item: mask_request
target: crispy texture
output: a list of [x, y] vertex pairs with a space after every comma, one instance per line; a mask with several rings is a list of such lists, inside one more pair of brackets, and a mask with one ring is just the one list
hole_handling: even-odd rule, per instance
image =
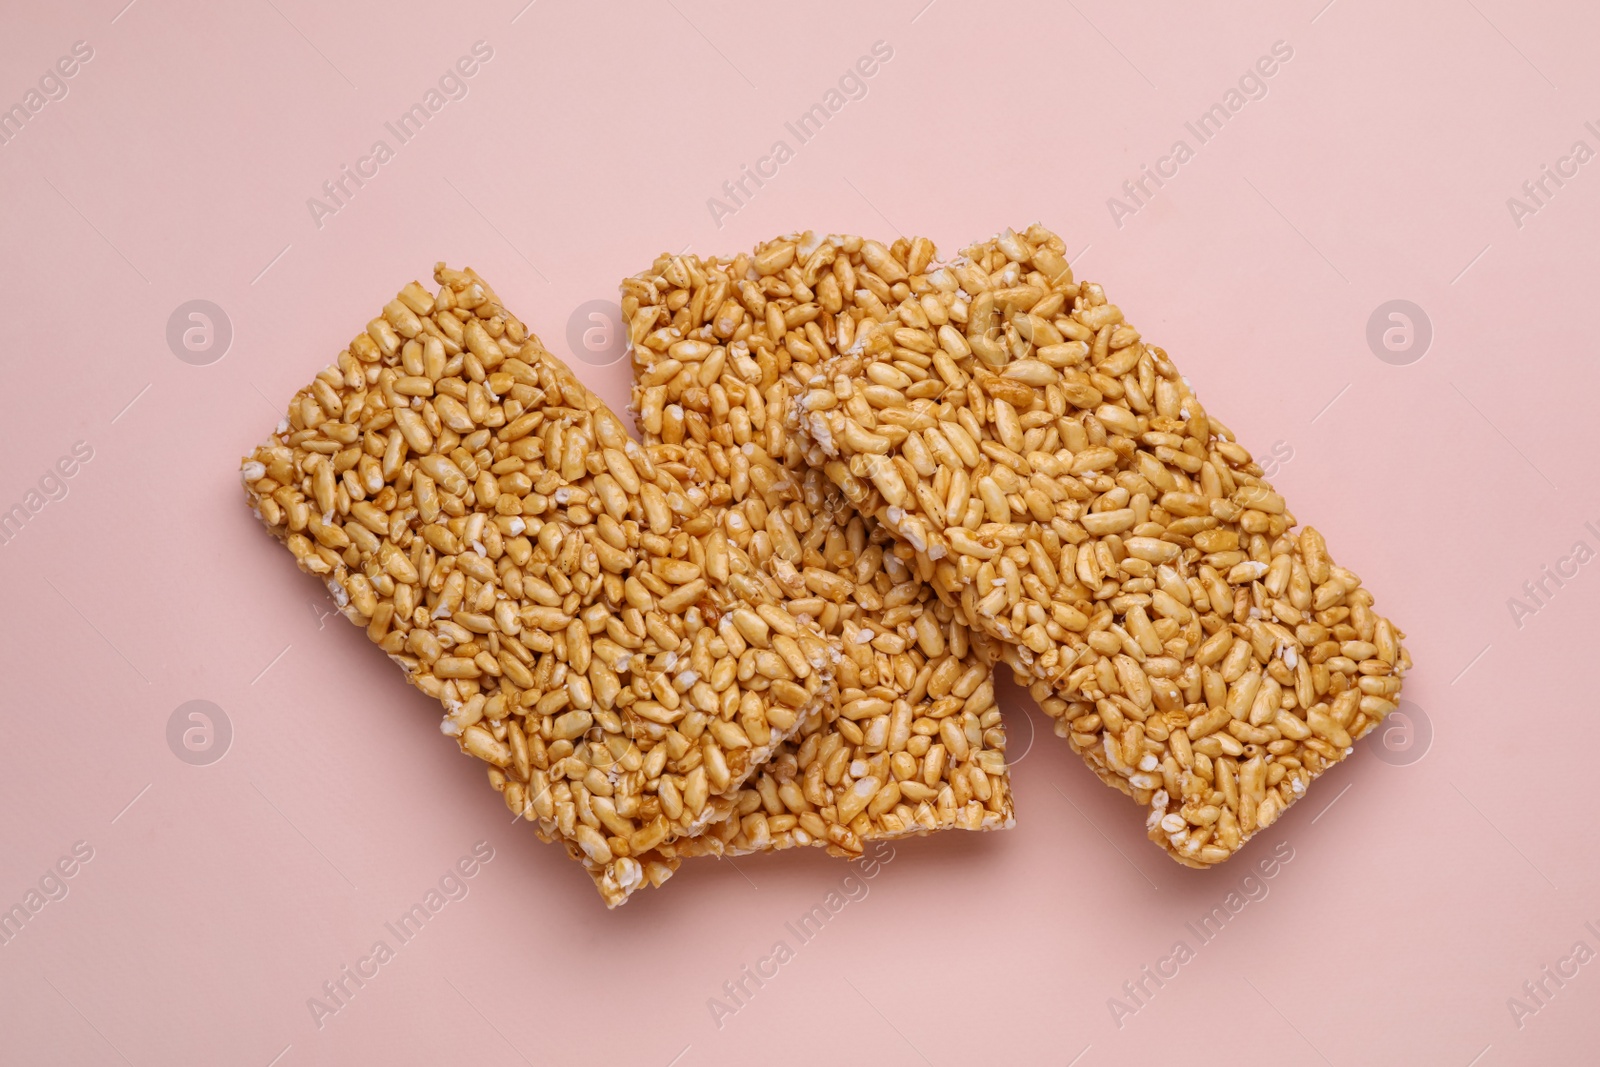
[[[445, 707], [441, 730], [480, 761], [511, 810], [536, 822], [540, 836], [561, 841], [592, 877], [609, 907], [643, 884], [660, 884], [677, 864], [676, 846], [731, 814], [741, 785], [824, 701], [832, 667], [821, 631], [789, 610], [786, 590], [692, 502], [686, 488], [627, 437], [621, 422], [525, 329], [476, 275], [439, 265], [436, 295], [411, 282], [294, 401], [276, 433], [244, 460], [243, 475], [250, 506], [305, 570], [324, 580], [345, 614], [405, 670], [409, 682]], [[769, 620], [773, 636], [758, 648], [733, 623], [743, 613]]]
[[[818, 844], [836, 856], [859, 856], [866, 841], [918, 835], [942, 829], [990, 830], [1010, 827], [1013, 817], [1003, 733], [989, 664], [962, 623], [884, 544], [893, 540], [880, 531], [869, 542], [867, 524], [817, 472], [808, 472], [802, 487], [784, 482], [760, 504], [769, 516], [766, 530], [791, 530], [793, 557], [777, 555], [779, 579], [793, 596], [791, 608], [814, 616], [828, 636], [836, 674], [822, 707], [807, 717], [800, 735], [786, 742], [735, 799], [734, 817], [685, 843], [680, 855], [733, 854]], [[655, 461], [690, 484], [722, 485], [701, 445], [652, 446]]]
[[682, 482], [704, 488], [709, 506], [727, 510], [728, 534], [759, 559], [775, 558], [780, 579], [829, 636], [837, 665], [833, 698], [745, 789], [736, 802], [736, 817], [689, 843], [688, 850], [733, 854], [818, 844], [837, 855], [859, 855], [865, 842], [948, 829], [996, 829], [1014, 822], [1003, 737], [989, 666], [995, 653], [980, 633], [976, 639], [907, 567], [910, 552], [853, 507], [818, 471], [807, 468], [798, 445], [789, 439], [782, 415], [810, 372], [798, 359], [780, 369], [770, 349], [752, 353], [748, 341], [770, 305], [776, 312], [796, 304], [795, 289], [779, 262], [762, 259], [764, 248], [729, 259], [664, 256], [622, 286], [634, 361], [633, 405], [653, 459]]
[[[794, 413], [809, 454], [850, 499], [914, 549], [917, 568], [968, 625], [1004, 644], [1006, 661], [1100, 777], [1148, 808], [1149, 836], [1181, 863], [1204, 867], [1226, 860], [1393, 709], [1409, 657], [1355, 574], [1332, 564], [1320, 534], [1297, 521], [1231, 432], [1203, 409], [1163, 350], [1145, 343], [1098, 286], [1074, 281], [1061, 239], [1038, 226], [975, 246], [957, 263], [940, 268], [926, 240], [883, 245], [840, 238], [806, 251], [799, 276], [822, 297], [828, 276], [854, 275], [858, 300]], [[768, 314], [769, 344], [790, 349], [801, 339], [790, 318]]]

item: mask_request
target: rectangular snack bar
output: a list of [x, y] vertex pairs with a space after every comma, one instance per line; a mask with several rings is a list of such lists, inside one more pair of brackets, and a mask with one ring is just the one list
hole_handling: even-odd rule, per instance
[[779, 368], [773, 348], [746, 343], [763, 322], [764, 301], [790, 297], [798, 279], [789, 263], [770, 260], [762, 248], [729, 260], [666, 256], [622, 285], [635, 371], [633, 403], [652, 460], [685, 484], [703, 489], [709, 504], [726, 508], [729, 536], [760, 560], [771, 558], [797, 609], [815, 619], [828, 636], [836, 663], [833, 698], [746, 788], [736, 804], [736, 816], [685, 847], [733, 854], [816, 843], [839, 855], [859, 855], [863, 842], [946, 829], [1004, 829], [1014, 821], [1001, 726], [983, 634], [972, 635], [907, 567], [911, 553], [853, 507], [819, 472], [808, 468], [779, 416], [810, 370], [801, 361]]
[[[837, 334], [793, 417], [809, 444], [808, 459], [915, 551], [918, 569], [968, 624], [1005, 644], [1005, 659], [1099, 776], [1148, 808], [1149, 836], [1183, 864], [1205, 867], [1226, 860], [1393, 709], [1409, 657], [1355, 574], [1333, 564], [1317, 531], [1302, 528], [1230, 431], [1201, 407], [1163, 350], [1146, 344], [1097, 285], [1075, 283], [1059, 238], [1037, 225], [1021, 235], [1009, 231], [948, 266], [934, 266], [931, 242], [900, 240], [890, 247], [846, 237], [794, 250], [802, 281], [835, 316]], [[822, 348], [814, 331], [795, 329], [811, 312], [797, 304], [767, 312], [767, 340], [772, 346]]]
[[[541, 837], [562, 841], [613, 907], [642, 884], [660, 884], [677, 864], [674, 842], [703, 832], [732, 811], [739, 788], [822, 703], [832, 668], [821, 631], [794, 616], [783, 588], [692, 504], [681, 485], [627, 436], [621, 422], [527, 331], [477, 275], [440, 266], [436, 295], [413, 281], [294, 399], [276, 433], [244, 460], [242, 473], [251, 507], [304, 570], [323, 579], [343, 611], [446, 711], [440, 728], [488, 768], [510, 809], [536, 821]], [[769, 620], [783, 632], [757, 649], [732, 624], [741, 613]]]

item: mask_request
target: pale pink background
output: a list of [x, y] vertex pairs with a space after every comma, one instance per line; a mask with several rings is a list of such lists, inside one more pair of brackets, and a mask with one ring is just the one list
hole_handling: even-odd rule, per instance
[[[6, 746], [0, 757], [0, 909], [12, 906], [78, 840], [95, 856], [0, 954], [0, 1061], [27, 1064], [870, 1063], [1513, 1064], [1594, 1062], [1600, 962], [1590, 963], [1519, 1030], [1506, 1001], [1600, 922], [1600, 865], [1587, 789], [1600, 739], [1592, 680], [1600, 566], [1589, 565], [1518, 629], [1506, 601], [1600, 522], [1592, 436], [1600, 162], [1591, 162], [1519, 230], [1505, 202], [1600, 119], [1592, 7], [1485, 0], [1251, 2], [1214, 13], [1185, 4], [819, 4], [780, 11], [717, 0], [605, 5], [267, 1], [97, 0], [72, 11], [32, 4], [0, 32], [0, 104], [9, 106], [79, 39], [95, 56], [0, 154], [0, 286], [6, 294], [0, 507], [10, 508], [79, 439], [95, 456], [1, 553]], [[478, 268], [557, 353], [568, 355], [568, 316], [664, 251], [732, 252], [789, 229], [929, 235], [944, 249], [1038, 219], [1064, 233], [1081, 276], [1101, 282], [1254, 450], [1293, 449], [1274, 480], [1406, 630], [1417, 666], [1405, 691], [1435, 730], [1425, 759], [1392, 766], [1364, 747], [1232, 865], [1207, 874], [1178, 868], [1143, 840], [1140, 814], [1074, 759], [1008, 684], [1018, 822], [1011, 833], [916, 840], [720, 1030], [706, 1002], [763, 955], [848, 869], [816, 853], [696, 864], [612, 914], [558, 849], [539, 844], [436, 728], [437, 711], [347, 624], [242, 507], [236, 460], [276, 422], [282, 405], [405, 282], [443, 258]], [[319, 1031], [305, 1004], [480, 839], [496, 852], [469, 887]], [[480, 38], [494, 57], [347, 207], [314, 226], [305, 203]], [[1294, 58], [1148, 205], [1117, 228], [1105, 204], [1280, 39]], [[716, 227], [705, 201], [758, 157], [878, 39], [894, 58], [745, 208]], [[180, 363], [164, 339], [169, 314], [195, 297], [225, 308], [235, 335], [226, 357], [208, 367]], [[1406, 367], [1380, 362], [1364, 339], [1369, 314], [1396, 297], [1424, 307], [1435, 333], [1426, 357]], [[221, 705], [235, 730], [225, 759], [196, 768], [168, 751], [167, 718], [191, 698]], [[1281, 840], [1295, 857], [1210, 945], [1186, 930]], [[1106, 1002], [1182, 938], [1197, 956], [1119, 1028]], [[628, 367], [577, 362], [582, 378], [620, 406]]]

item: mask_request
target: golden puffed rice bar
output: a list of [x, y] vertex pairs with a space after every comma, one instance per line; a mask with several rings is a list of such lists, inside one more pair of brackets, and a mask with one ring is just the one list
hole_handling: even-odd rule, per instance
[[1409, 658], [1353, 572], [1332, 565], [1320, 534], [1297, 523], [1232, 433], [1203, 410], [1163, 350], [1145, 344], [1097, 285], [1075, 283], [1060, 239], [1037, 225], [1021, 235], [1008, 231], [943, 267], [926, 239], [882, 244], [850, 238], [774, 243], [756, 256], [757, 269], [794, 270], [814, 300], [769, 302], [749, 347], [818, 353], [820, 368], [794, 414], [814, 464], [915, 551], [918, 569], [968, 624], [1004, 643], [1006, 660], [1095, 772], [1147, 808], [1150, 838], [1191, 867], [1221, 863], [1275, 818], [1394, 707]]
[[[345, 614], [404, 669], [410, 682], [446, 707], [442, 730], [484, 763], [510, 809], [536, 821], [540, 836], [561, 840], [592, 876], [609, 907], [643, 884], [660, 884], [677, 864], [672, 845], [729, 816], [741, 784], [822, 704], [832, 667], [822, 633], [790, 612], [783, 588], [697, 511], [682, 486], [627, 437], [621, 422], [527, 331], [477, 275], [440, 266], [434, 295], [413, 281], [294, 399], [276, 433], [242, 463], [251, 507], [306, 571], [324, 580]], [[774, 635], [755, 648], [733, 623], [739, 612], [766, 620]]]
[[[712, 502], [745, 512], [728, 523], [731, 534], [762, 558], [775, 553], [788, 567], [793, 590], [814, 593], [816, 616], [838, 648], [837, 700], [807, 723], [805, 742], [791, 741], [742, 795], [738, 818], [693, 841], [696, 850], [723, 840], [732, 854], [821, 843], [840, 856], [859, 854], [863, 842], [948, 828], [991, 829], [1011, 826], [1013, 817], [991, 671], [966, 630], [905, 566], [910, 553], [849, 504], [817, 471], [807, 468], [780, 415], [809, 375], [800, 361], [780, 370], [770, 349], [751, 358], [745, 340], [761, 324], [728, 296], [747, 285], [756, 301], [790, 296], [793, 290], [782, 276], [757, 272], [747, 254], [728, 259], [665, 255], [621, 286], [634, 366], [633, 408], [641, 415], [641, 435], [656, 459], [681, 453], [680, 480], [706, 486]], [[777, 479], [764, 471], [773, 458], [787, 469]]]

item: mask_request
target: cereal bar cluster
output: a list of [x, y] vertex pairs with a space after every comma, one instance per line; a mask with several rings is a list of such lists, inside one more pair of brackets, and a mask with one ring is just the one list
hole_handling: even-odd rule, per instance
[[436, 267], [434, 291], [409, 283], [291, 403], [286, 420], [242, 465], [254, 513], [442, 712], [441, 730], [486, 769], [508, 807], [581, 863], [609, 907], [667, 879], [683, 860], [811, 846], [852, 858], [870, 841], [942, 831], [1006, 829], [1015, 819], [992, 669], [1003, 661], [1096, 774], [1146, 808], [1149, 838], [1189, 867], [1223, 863], [1395, 708], [1409, 654], [1356, 575], [1332, 562], [1320, 533], [1298, 522], [1229, 429], [1203, 408], [1164, 350], [1146, 343], [1097, 284], [1076, 282], [1059, 237], [1039, 226], [1004, 233], [942, 264], [931, 241], [789, 234], [727, 259], [667, 254], [621, 284], [640, 441], [470, 272]]

